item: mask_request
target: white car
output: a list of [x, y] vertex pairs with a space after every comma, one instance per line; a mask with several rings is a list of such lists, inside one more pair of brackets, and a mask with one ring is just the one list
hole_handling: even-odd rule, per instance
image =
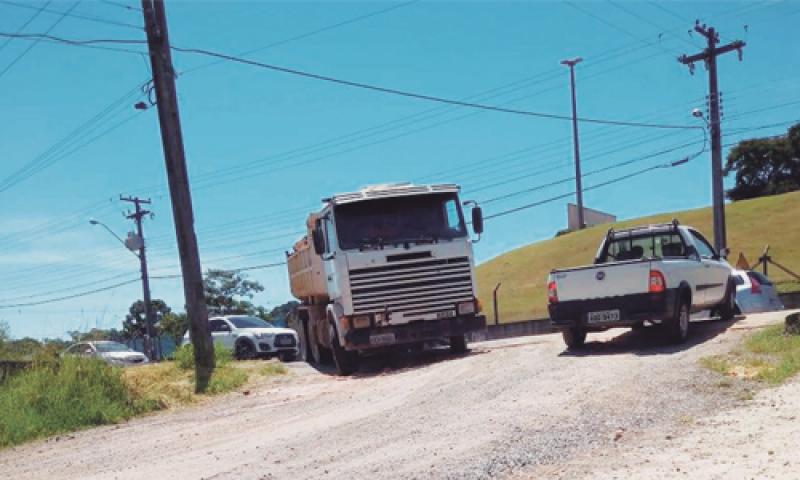
[[778, 296], [773, 284], [766, 276], [756, 271], [734, 270], [734, 281], [736, 285], [736, 304], [737, 310], [741, 313], [752, 313], [782, 310], [785, 308]]
[[133, 350], [127, 346], [121, 343], [112, 341], [86, 341], [74, 344], [67, 348], [62, 354], [62, 356], [71, 355], [89, 358], [96, 358], [105, 362], [113, 366], [129, 366], [146, 364], [150, 361], [144, 354]]
[[[232, 350], [236, 359], [250, 359], [258, 357], [270, 357], [277, 356], [286, 363], [295, 360], [298, 354], [299, 343], [297, 333], [291, 329], [277, 327], [259, 318], [245, 315], [228, 315], [209, 318], [209, 325], [213, 341], [222, 345]], [[191, 343], [188, 330], [183, 338], [183, 344]]]

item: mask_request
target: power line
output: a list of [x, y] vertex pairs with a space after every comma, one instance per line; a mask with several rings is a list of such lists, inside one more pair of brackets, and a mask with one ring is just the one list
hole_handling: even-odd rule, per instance
[[[32, 23], [52, 1], [53, 0], [48, 0], [41, 8], [37, 9], [33, 15], [17, 30], [17, 33], [22, 33], [26, 27]], [[14, 38], [9, 37], [0, 47], [1, 52]]]
[[[4, 75], [16, 64], [30, 52], [41, 41], [41, 37], [35, 40], [6, 66], [0, 73], [0, 78]], [[67, 15], [79, 4], [81, 0], [78, 0], [53, 23], [48, 28], [45, 32], [45, 35], [49, 34], [58, 24], [62, 22]], [[37, 10], [37, 15], [45, 10], [43, 6]]]
[[141, 280], [137, 278], [135, 279], [125, 281], [99, 288], [74, 294], [45, 300], [13, 304], [0, 305], [0, 309], [9, 309], [47, 304], [86, 296], [114, 289], [126, 285], [134, 283], [137, 283]]
[[[83, 15], [85, 14], [72, 13], [72, 8], [65, 12], [63, 11], [47, 9], [45, 8], [43, 12], [55, 15], [59, 15], [81, 20], [121, 27], [138, 30], [140, 31], [144, 28], [133, 24], [111, 20], [102, 17]], [[3, 4], [20, 8], [35, 10], [39, 8], [32, 5], [5, 0], [0, 0], [0, 4]]]
[[[351, 18], [304, 33], [271, 43], [264, 46], [255, 48], [239, 53], [238, 56], [245, 56], [292, 42], [303, 39], [338, 28], [387, 13], [419, 2], [419, 0], [412, 0], [405, 2]], [[210, 67], [224, 62], [224, 60], [218, 60], [182, 71], [182, 75]]]
[[[558, 120], [573, 121], [571, 116], [508, 108], [458, 100], [418, 93], [377, 85], [343, 79], [321, 74], [266, 63], [204, 49], [179, 47], [172, 45], [171, 49], [178, 52], [203, 55], [302, 77], [350, 87], [421, 100], [464, 107], [517, 115]], [[5, 32], [0, 32], [0, 36], [6, 37], [11, 36], [18, 38], [47, 38], [51, 40], [74, 45], [100, 44], [104, 43], [137, 44], [144, 44], [142, 40], [108, 39], [74, 40], [44, 34], [12, 34]], [[633, 127], [668, 129], [683, 129], [687, 130], [701, 128], [693, 125], [677, 125], [621, 121], [619, 120], [578, 117], [578, 122]]]
[[115, 6], [120, 7], [124, 9], [133, 11], [137, 11], [141, 12], [141, 8], [129, 5], [123, 3], [110, 0], [99, 0], [101, 4], [102, 3]]

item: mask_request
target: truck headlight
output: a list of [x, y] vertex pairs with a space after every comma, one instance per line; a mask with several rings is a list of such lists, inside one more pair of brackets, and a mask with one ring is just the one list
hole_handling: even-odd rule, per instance
[[457, 310], [459, 315], [464, 315], [471, 314], [475, 313], [475, 303], [472, 301], [468, 302], [464, 302], [457, 305]]
[[370, 325], [370, 315], [357, 315], [352, 317], [352, 323], [354, 328], [368, 328]]

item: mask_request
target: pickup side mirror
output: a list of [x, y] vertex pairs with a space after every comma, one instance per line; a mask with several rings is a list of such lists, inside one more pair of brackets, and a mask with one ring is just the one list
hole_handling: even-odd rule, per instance
[[314, 251], [319, 257], [324, 253], [325, 249], [324, 240], [321, 227], [321, 220], [316, 220], [315, 227], [312, 232], [312, 239]]
[[725, 247], [720, 250], [719, 256], [724, 259], [727, 259], [730, 254], [730, 249], [726, 247]]
[[480, 206], [476, 205], [471, 209], [472, 223], [472, 227], [475, 234], [480, 235], [483, 233], [484, 229], [482, 210]]

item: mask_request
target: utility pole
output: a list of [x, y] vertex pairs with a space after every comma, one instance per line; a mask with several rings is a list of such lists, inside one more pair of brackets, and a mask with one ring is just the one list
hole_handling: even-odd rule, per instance
[[172, 62], [164, 4], [163, 0], [141, 0], [142, 8], [152, 70], [164, 153], [183, 280], [186, 309], [190, 324], [190, 337], [194, 348], [196, 391], [201, 392], [206, 389], [215, 365], [214, 350], [208, 324], [208, 311], [205, 303], [202, 274], [195, 231], [192, 206], [175, 85], [175, 73]]
[[714, 232], [714, 242], [716, 250], [720, 252], [727, 247], [724, 202], [724, 190], [722, 174], [722, 153], [720, 115], [720, 97], [718, 88], [717, 67], [716, 58], [720, 55], [737, 50], [740, 62], [742, 57], [742, 49], [746, 44], [742, 41], [737, 40], [722, 46], [716, 46], [720, 42], [718, 32], [712, 27], [701, 25], [698, 19], [693, 29], [707, 39], [707, 47], [701, 52], [690, 56], [684, 55], [678, 58], [679, 62], [689, 66], [690, 73], [694, 74], [694, 62], [701, 61], [705, 63], [709, 77], [709, 109], [711, 137], [712, 187], [713, 220]]
[[581, 57], [561, 61], [561, 64], [569, 67], [570, 71], [570, 82], [571, 88], [572, 110], [573, 138], [574, 150], [575, 173], [576, 187], [576, 195], [579, 229], [585, 228], [583, 203], [579, 145], [578, 134], [578, 129], [576, 101], [574, 66], [582, 61]]
[[151, 204], [150, 199], [146, 200], [135, 197], [126, 197], [120, 196], [121, 201], [129, 202], [135, 204], [135, 211], [126, 215], [126, 218], [134, 220], [137, 228], [139, 258], [142, 284], [146, 330], [146, 340], [144, 348], [149, 358], [154, 359], [159, 359], [159, 348], [155, 346], [156, 339], [153, 328], [153, 319], [151, 302], [151, 298], [145, 248], [145, 244], [142, 223], [142, 218], [152, 212], [141, 208], [141, 204]]

